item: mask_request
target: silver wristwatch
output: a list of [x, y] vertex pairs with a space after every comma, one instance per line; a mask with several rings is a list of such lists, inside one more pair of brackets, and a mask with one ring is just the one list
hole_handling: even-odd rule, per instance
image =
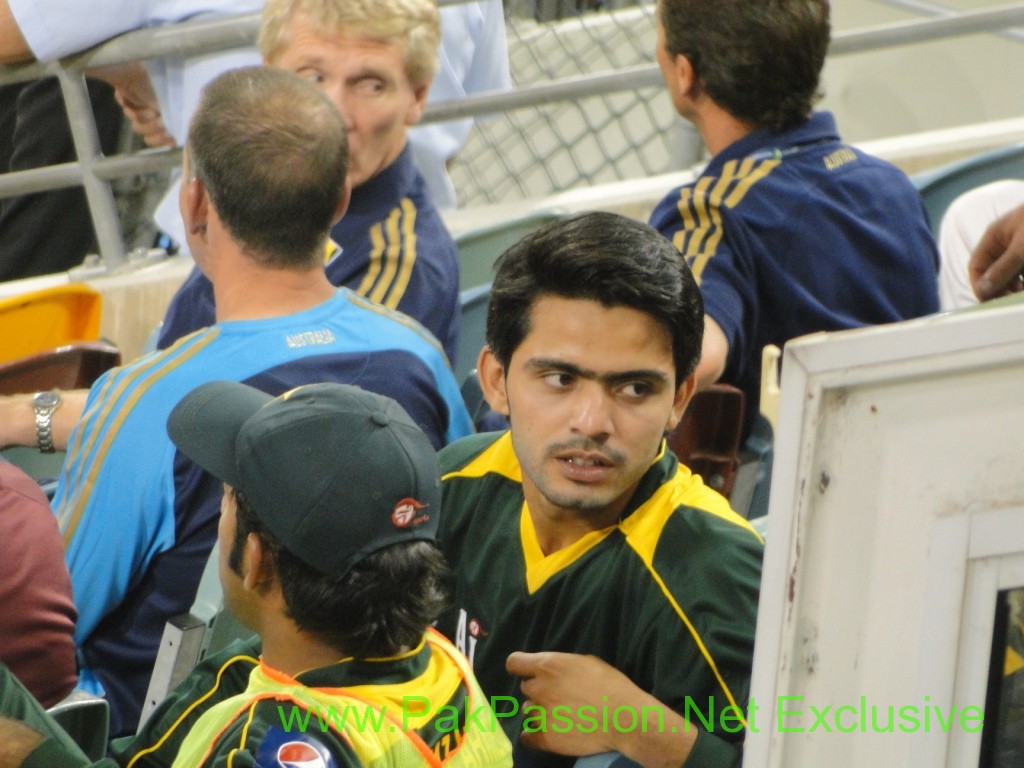
[[52, 421], [53, 414], [61, 404], [60, 392], [56, 390], [37, 392], [33, 398], [38, 449], [43, 453], [55, 453], [53, 442]]

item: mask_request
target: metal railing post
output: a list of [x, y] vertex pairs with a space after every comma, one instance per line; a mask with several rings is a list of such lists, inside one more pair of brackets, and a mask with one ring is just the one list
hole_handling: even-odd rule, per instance
[[70, 128], [77, 155], [81, 183], [84, 189], [91, 215], [99, 249], [108, 270], [113, 270], [123, 265], [127, 260], [120, 222], [110, 183], [100, 178], [96, 173], [96, 162], [103, 157], [84, 74], [80, 69], [68, 70], [61, 66], [53, 66], [53, 72], [58, 78], [67, 109]]

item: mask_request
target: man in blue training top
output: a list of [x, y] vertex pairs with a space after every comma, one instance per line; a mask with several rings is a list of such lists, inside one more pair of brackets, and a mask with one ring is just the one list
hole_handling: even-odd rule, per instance
[[[407, 128], [420, 120], [437, 63], [440, 32], [438, 9], [432, 0], [270, 0], [265, 4], [259, 44], [265, 64], [296, 72], [319, 86], [341, 112], [349, 131], [351, 201], [345, 217], [331, 230], [335, 246], [327, 255], [326, 273], [333, 284], [347, 287], [388, 308], [400, 310], [422, 323], [441, 342], [450, 360], [454, 360], [460, 316], [458, 301], [459, 280], [457, 250], [428, 194], [423, 178], [413, 164], [412, 151], [407, 144]], [[208, 281], [195, 269], [168, 309], [158, 346], [163, 349], [182, 336], [214, 322], [213, 296]]]
[[938, 310], [936, 282], [938, 255], [920, 197], [901, 170], [842, 143], [831, 114], [812, 112], [830, 36], [828, 0], [659, 0], [657, 58], [676, 110], [697, 127], [713, 159], [695, 181], [670, 192], [653, 212], [650, 222], [682, 252], [699, 283], [707, 314], [702, 354], [697, 373], [699, 388], [720, 381], [738, 386], [746, 395], [745, 437], [754, 429], [759, 402], [762, 349], [811, 332], [838, 330], [917, 317]]
[[41, 449], [68, 448], [53, 505], [63, 536], [79, 618], [76, 633], [83, 684], [104, 691], [111, 704], [111, 733], [118, 735], [134, 732], [165, 621], [189, 609], [216, 534], [221, 485], [175, 449], [163, 430], [170, 410], [187, 392], [212, 379], [242, 381], [274, 395], [313, 381], [351, 383], [397, 400], [437, 447], [473, 430], [453, 376], [435, 339], [415, 323], [326, 280], [321, 258], [330, 227], [346, 205], [347, 142], [345, 124], [329, 101], [314, 87], [293, 74], [275, 68], [256, 67], [231, 71], [207, 87], [189, 130], [180, 203], [191, 252], [214, 288], [218, 322], [176, 345], [103, 375], [88, 392], [43, 393], [0, 400], [0, 445], [39, 443]]

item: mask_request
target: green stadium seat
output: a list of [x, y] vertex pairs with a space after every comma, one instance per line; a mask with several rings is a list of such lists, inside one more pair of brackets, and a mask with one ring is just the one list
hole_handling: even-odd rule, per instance
[[911, 179], [919, 191], [926, 207], [933, 232], [937, 236], [943, 215], [952, 201], [961, 194], [979, 186], [999, 180], [1012, 179], [1024, 180], [1024, 142], [990, 151], [931, 170], [913, 175]]
[[468, 231], [456, 237], [455, 242], [459, 252], [460, 268], [460, 287], [463, 291], [489, 283], [493, 280], [493, 265], [502, 252], [525, 235], [542, 226], [565, 217], [567, 212], [557, 209], [539, 211], [498, 223], [485, 226]]

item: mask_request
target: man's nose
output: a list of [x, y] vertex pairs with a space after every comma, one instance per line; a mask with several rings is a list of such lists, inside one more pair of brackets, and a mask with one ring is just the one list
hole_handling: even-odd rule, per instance
[[347, 127], [350, 128], [351, 124], [350, 116], [352, 112], [351, 106], [344, 85], [340, 84], [335, 84], [322, 89], [325, 94], [338, 110], [342, 117]]
[[575, 400], [572, 418], [572, 428], [576, 431], [596, 440], [605, 437], [612, 433], [613, 417], [612, 419], [613, 400], [603, 387], [595, 383], [591, 382], [579, 388]]

